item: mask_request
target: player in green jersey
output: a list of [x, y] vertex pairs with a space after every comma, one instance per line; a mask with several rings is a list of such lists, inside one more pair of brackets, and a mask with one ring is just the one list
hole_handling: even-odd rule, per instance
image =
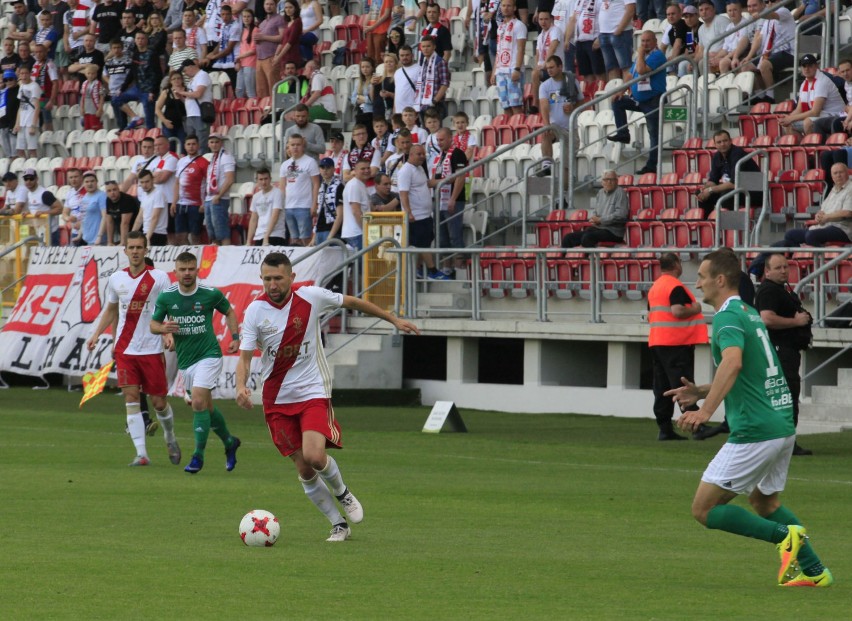
[[217, 385], [223, 369], [222, 351], [212, 325], [213, 310], [225, 314], [232, 340], [228, 347], [228, 353], [237, 353], [239, 346], [238, 320], [235, 312], [221, 291], [197, 282], [198, 262], [196, 256], [187, 251], [176, 256], [175, 267], [178, 282], [161, 292], [157, 299], [150, 326], [153, 334], [173, 334], [178, 361], [187, 393], [191, 396], [196, 447], [191, 460], [185, 471], [194, 475], [203, 468], [206, 443], [211, 429], [224, 441], [226, 457], [226, 471], [232, 471], [236, 464], [236, 452], [241, 444], [239, 438], [231, 435], [221, 412], [214, 406], [211, 393]]
[[[712, 384], [697, 386], [682, 377], [683, 386], [667, 392], [683, 409], [704, 399], [699, 410], [683, 412], [677, 424], [684, 431], [694, 431], [709, 420], [723, 399], [731, 436], [705, 470], [693, 501], [692, 514], [704, 526], [777, 544], [781, 559], [777, 582], [783, 586], [829, 587], [834, 579], [808, 543], [804, 528], [794, 514], [780, 502], [779, 494], [784, 488], [795, 439], [791, 397], [775, 351], [758, 312], [739, 298], [740, 267], [738, 259], [728, 248], [708, 254], [698, 269], [697, 288], [704, 293], [704, 302], [716, 308], [710, 345], [717, 370]], [[739, 494], [747, 494], [756, 515], [739, 506], [727, 504]]]

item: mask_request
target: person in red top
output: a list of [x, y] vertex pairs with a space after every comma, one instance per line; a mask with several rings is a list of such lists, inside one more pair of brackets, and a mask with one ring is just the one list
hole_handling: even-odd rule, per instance
[[[681, 387], [683, 378], [694, 382], [694, 345], [708, 343], [708, 333], [700, 305], [679, 279], [683, 271], [679, 257], [673, 253], [667, 252], [662, 254], [659, 261], [662, 274], [654, 283], [648, 294], [650, 332], [649, 343], [653, 364], [654, 412], [659, 430], [658, 440], [663, 441], [687, 439], [673, 430], [674, 401], [664, 395], [667, 391]], [[697, 405], [686, 408], [697, 410]]]
[[209, 162], [200, 153], [200, 146], [197, 136], [190, 135], [185, 139], [184, 146], [186, 155], [178, 161], [176, 172], [177, 182], [175, 186], [170, 210], [175, 222], [175, 244], [180, 245], [200, 243], [203, 214], [203, 193]]
[[364, 35], [367, 41], [367, 56], [375, 60], [382, 58], [383, 53], [387, 40], [387, 34], [391, 21], [391, 14], [394, 4], [394, 0], [373, 0], [370, 4], [367, 23], [364, 29]]
[[296, 0], [285, 0], [284, 7], [284, 27], [281, 42], [274, 56], [274, 63], [280, 67], [288, 62], [292, 62], [298, 67], [304, 66], [305, 60], [302, 56], [299, 45], [302, 34], [302, 23], [300, 15], [300, 6]]

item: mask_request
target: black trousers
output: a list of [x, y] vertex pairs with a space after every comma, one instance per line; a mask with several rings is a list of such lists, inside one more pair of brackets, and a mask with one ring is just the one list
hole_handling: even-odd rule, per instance
[[[671, 397], [664, 396], [665, 391], [682, 386], [681, 377], [686, 377], [689, 381], [694, 381], [694, 345], [685, 345], [683, 346], [656, 346], [650, 347], [653, 364], [653, 382], [654, 404], [653, 409], [657, 424], [661, 431], [672, 431], [672, 421], [675, 405]], [[698, 405], [686, 408], [690, 410], [698, 410]]]
[[[698, 202], [698, 206], [703, 210], [705, 218], [708, 218], [716, 207], [720, 197], [720, 194], [713, 192], [706, 200]], [[758, 208], [762, 206], [763, 202], [763, 197], [762, 192], [750, 192], [750, 204], [751, 208]], [[730, 197], [718, 204], [719, 209], [733, 210], [736, 197]], [[745, 208], [744, 197], [740, 195], [739, 199], [740, 208]]]
[[580, 246], [587, 248], [594, 248], [601, 242], [606, 242], [623, 243], [623, 237], [619, 237], [605, 229], [594, 227], [589, 227], [584, 230], [570, 233], [564, 236], [561, 244], [562, 248], [570, 248]]
[[776, 350], [792, 399], [794, 422], [797, 426], [799, 415], [799, 400], [801, 389], [800, 369], [801, 355], [800, 350], [792, 347], [780, 346], [776, 346]]

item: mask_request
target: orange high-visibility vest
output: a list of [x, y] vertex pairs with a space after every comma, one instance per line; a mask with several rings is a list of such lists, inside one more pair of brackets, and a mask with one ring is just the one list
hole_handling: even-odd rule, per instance
[[[670, 296], [675, 287], [683, 287], [682, 283], [672, 275], [663, 274], [654, 283], [648, 294], [650, 331], [649, 338], [649, 346], [675, 346], [708, 343], [708, 333], [703, 314], [699, 314], [683, 319], [676, 318], [671, 312]], [[695, 305], [696, 300], [690, 291], [684, 287], [691, 301]]]

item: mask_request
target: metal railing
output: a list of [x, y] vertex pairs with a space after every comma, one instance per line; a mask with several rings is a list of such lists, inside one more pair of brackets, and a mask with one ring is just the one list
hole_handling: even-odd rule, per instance
[[[665, 110], [666, 104], [670, 95], [682, 90], [687, 90], [690, 94], [690, 100], [695, 101], [694, 87], [687, 84], [679, 84], [668, 90], [661, 96], [658, 112], [658, 142], [659, 150], [663, 144]], [[693, 107], [693, 113], [689, 115], [690, 135], [694, 135], [696, 128], [696, 115]], [[657, 178], [661, 178], [662, 172], [662, 158], [658, 152], [656, 171]]]
[[[281, 153], [279, 143], [283, 137], [284, 129], [284, 117], [299, 104], [300, 100], [298, 95], [299, 83], [299, 76], [285, 76], [278, 82], [274, 85], [272, 93], [272, 117], [271, 121], [276, 128], [273, 134], [273, 145], [274, 157], [272, 161], [276, 161], [280, 157], [286, 160], [285, 154]], [[295, 94], [295, 101], [292, 105], [279, 109], [277, 106], [279, 93], [278, 91], [279, 87], [288, 82], [292, 82], [294, 90], [292, 94]], [[281, 115], [280, 121], [278, 115], [279, 111]], [[282, 135], [279, 138], [279, 129]]]
[[[729, 198], [734, 198], [733, 210], [737, 214], [741, 213], [744, 220], [743, 225], [743, 242], [756, 245], [769, 203], [768, 175], [766, 170], [762, 169], [760, 171], [762, 182], [761, 190], [763, 197], [761, 209], [751, 236], [749, 229], [751, 213], [751, 195], [752, 189], [743, 187], [736, 187], [718, 198], [717, 205]], [[767, 149], [757, 149], [748, 153], [736, 163], [734, 171], [734, 177], [739, 184], [742, 178], [742, 166], [745, 162], [753, 160], [759, 157], [768, 157]], [[716, 235], [716, 243], [724, 246], [724, 233], [725, 227], [717, 220]], [[745, 211], [739, 211], [739, 199], [740, 195], [744, 195]], [[717, 210], [717, 219], [727, 214]]]

